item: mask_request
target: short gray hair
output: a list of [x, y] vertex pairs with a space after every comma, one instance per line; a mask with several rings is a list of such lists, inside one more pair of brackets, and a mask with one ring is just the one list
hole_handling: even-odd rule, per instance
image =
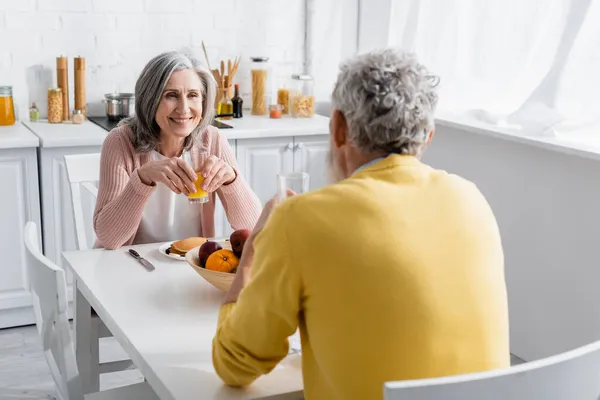
[[214, 105], [216, 93], [216, 83], [211, 72], [204, 68], [199, 61], [183, 53], [173, 51], [160, 54], [149, 61], [142, 71], [135, 85], [135, 116], [122, 120], [118, 125], [128, 125], [132, 131], [132, 140], [135, 150], [142, 152], [148, 152], [157, 149], [160, 142], [160, 128], [155, 119], [156, 113], [166, 85], [173, 72], [185, 69], [192, 69], [196, 71], [202, 83], [202, 119], [200, 123], [184, 141], [184, 149], [188, 150], [199, 140], [199, 136], [213, 120], [215, 114]]
[[428, 133], [434, 128], [434, 113], [438, 98], [435, 88], [439, 79], [429, 73], [425, 67], [417, 62], [416, 55], [396, 49], [385, 49], [370, 52], [353, 58], [342, 65], [332, 96], [332, 106], [344, 115], [348, 125], [350, 141], [365, 153], [378, 152], [419, 155], [427, 140]]

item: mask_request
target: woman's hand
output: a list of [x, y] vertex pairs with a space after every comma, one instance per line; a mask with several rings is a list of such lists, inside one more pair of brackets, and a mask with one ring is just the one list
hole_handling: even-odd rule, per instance
[[194, 183], [197, 177], [195, 172], [186, 162], [179, 158], [174, 157], [163, 160], [157, 160], [149, 161], [138, 169], [138, 174], [142, 182], [147, 185], [153, 185], [159, 182], [168, 186], [171, 190], [177, 194], [183, 193], [187, 196], [192, 192], [197, 192]]
[[208, 192], [213, 192], [223, 185], [231, 183], [235, 180], [236, 174], [232, 167], [224, 161], [213, 155], [207, 158], [200, 170], [200, 172], [205, 179], [201, 188]]

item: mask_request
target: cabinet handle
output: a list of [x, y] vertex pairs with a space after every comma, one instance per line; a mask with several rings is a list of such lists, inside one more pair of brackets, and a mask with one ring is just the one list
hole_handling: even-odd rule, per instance
[[294, 147], [292, 143], [289, 143], [286, 147], [286, 151], [290, 151], [293, 150]]
[[299, 150], [304, 148], [304, 144], [303, 143], [299, 143], [296, 145], [296, 149]]

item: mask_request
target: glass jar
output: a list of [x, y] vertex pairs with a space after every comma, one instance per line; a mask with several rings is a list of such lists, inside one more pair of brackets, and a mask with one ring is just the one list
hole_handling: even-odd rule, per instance
[[62, 123], [63, 106], [62, 97], [62, 92], [61, 88], [52, 88], [48, 90], [48, 123]]
[[266, 99], [270, 94], [270, 82], [268, 57], [253, 57], [251, 66], [252, 98], [251, 114], [256, 115], [266, 115], [268, 111]]
[[81, 124], [83, 123], [85, 119], [83, 113], [83, 111], [79, 109], [74, 109], [72, 113], [71, 120], [72, 123], [75, 124]]
[[283, 106], [279, 104], [271, 104], [269, 108], [269, 114], [271, 119], [280, 119], [282, 116]]
[[289, 95], [290, 99], [289, 108], [292, 117], [301, 118], [305, 118], [312, 117], [315, 113], [314, 82], [312, 76], [296, 74], [297, 75], [292, 75], [290, 92]]
[[12, 94], [12, 86], [0, 86], [0, 126], [9, 126], [15, 124], [16, 119], [15, 116], [15, 111], [13, 99]]
[[289, 114], [289, 107], [290, 103], [289, 96], [289, 89], [285, 87], [280, 87], [277, 91], [277, 104], [281, 105], [283, 108], [281, 113], [285, 115]]

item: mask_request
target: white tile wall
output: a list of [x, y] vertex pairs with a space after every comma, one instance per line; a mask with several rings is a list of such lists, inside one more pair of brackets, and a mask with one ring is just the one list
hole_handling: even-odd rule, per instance
[[240, 53], [243, 61], [237, 76], [243, 93], [249, 93], [249, 57], [253, 55], [268, 55], [280, 81], [295, 72], [302, 71], [304, 38], [304, 0], [42, 0], [0, 0], [0, 85], [13, 85], [15, 101], [21, 118], [27, 118], [29, 104], [34, 100], [45, 117], [47, 88], [56, 84], [56, 57], [63, 55], [69, 57], [70, 102], [73, 106], [73, 58], [80, 55], [87, 60], [87, 100], [90, 113], [102, 115], [104, 111], [101, 102], [104, 93], [114, 91], [133, 91], [136, 78], [146, 62], [155, 55], [165, 50], [184, 50], [204, 61], [200, 42], [205, 41], [213, 68], [221, 58], [233, 58]]

